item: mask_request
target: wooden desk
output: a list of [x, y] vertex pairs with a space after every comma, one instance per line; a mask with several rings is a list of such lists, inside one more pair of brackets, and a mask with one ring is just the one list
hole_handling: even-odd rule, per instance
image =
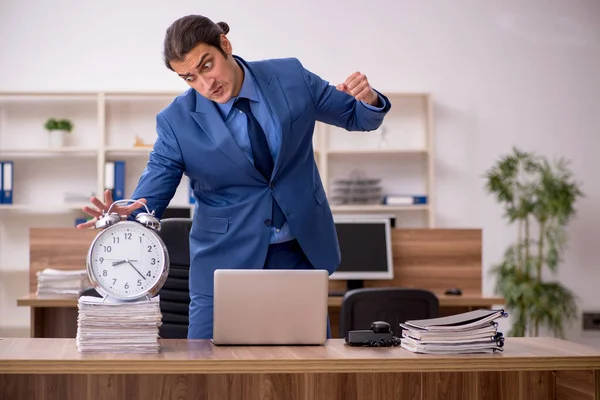
[[461, 355], [439, 356], [414, 354], [399, 348], [358, 348], [345, 346], [341, 339], [332, 339], [324, 346], [274, 346], [218, 347], [205, 340], [163, 340], [160, 354], [141, 355], [123, 354], [82, 354], [77, 351], [74, 339], [9, 339], [0, 340], [0, 398], [42, 400], [101, 399], [307, 399], [345, 400], [402, 399], [507, 399], [512, 400], [563, 399], [600, 400], [600, 349], [549, 338], [507, 338], [504, 353], [489, 355]]
[[[50, 297], [40, 298], [33, 294], [17, 299], [17, 306], [26, 306], [31, 308], [31, 329], [30, 334], [32, 338], [74, 338], [76, 334], [77, 308], [77, 299], [71, 298]], [[477, 308], [488, 308], [505, 303], [502, 297], [486, 297], [465, 295], [461, 296], [455, 296], [439, 295], [440, 314], [445, 315], [467, 311]], [[329, 301], [329, 311], [331, 327], [333, 337], [339, 337], [339, 322], [342, 296], [330, 296]]]
[[77, 303], [77, 299], [70, 297], [50, 297], [38, 298], [36, 294], [32, 294], [17, 299], [17, 306], [25, 306], [30, 307], [30, 337], [35, 338], [75, 338], [77, 330], [77, 320], [78, 314]]

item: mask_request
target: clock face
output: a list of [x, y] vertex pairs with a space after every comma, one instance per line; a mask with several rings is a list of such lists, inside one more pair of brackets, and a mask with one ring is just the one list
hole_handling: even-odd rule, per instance
[[168, 256], [159, 237], [155, 233], [136, 222], [126, 221], [109, 227], [100, 233], [91, 248], [88, 258], [89, 269], [94, 281], [110, 296], [121, 299], [137, 298], [145, 294], [155, 286], [161, 279]]

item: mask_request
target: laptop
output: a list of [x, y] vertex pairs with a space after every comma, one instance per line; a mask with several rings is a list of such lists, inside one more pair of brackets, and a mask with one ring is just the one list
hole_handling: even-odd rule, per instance
[[328, 272], [324, 270], [271, 270], [217, 269], [214, 274], [214, 314], [212, 342], [217, 345], [323, 345], [326, 341], [327, 325], [328, 289], [329, 279]]

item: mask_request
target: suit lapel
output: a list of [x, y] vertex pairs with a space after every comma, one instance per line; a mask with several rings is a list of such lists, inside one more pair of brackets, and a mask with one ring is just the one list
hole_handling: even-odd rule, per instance
[[[221, 151], [250, 175], [264, 182], [265, 179], [249, 160], [238, 145], [213, 104], [201, 95], [196, 92], [196, 110], [190, 112], [193, 118]], [[266, 74], [263, 70], [252, 65], [239, 57], [234, 56], [244, 63], [254, 76], [261, 90], [265, 96], [281, 128], [281, 144], [279, 153], [274, 165], [272, 180], [276, 177], [282, 166], [287, 154], [288, 140], [291, 133], [291, 120], [290, 111], [281, 85], [276, 75]]]
[[211, 102], [198, 93], [196, 93], [196, 111], [189, 111], [192, 117], [215, 144], [219, 150], [223, 152], [228, 158], [250, 175], [262, 181], [266, 180], [248, 159], [234, 139], [233, 136], [223, 121], [219, 113]]
[[281, 168], [283, 162], [286, 158], [286, 153], [289, 136], [291, 132], [291, 122], [290, 111], [281, 85], [276, 75], [271, 75], [265, 74], [262, 70], [251, 65], [241, 59], [253, 74], [260, 88], [267, 99], [270, 107], [275, 114], [275, 118], [279, 123], [281, 130], [281, 144], [279, 153], [274, 165], [272, 179], [274, 179]]

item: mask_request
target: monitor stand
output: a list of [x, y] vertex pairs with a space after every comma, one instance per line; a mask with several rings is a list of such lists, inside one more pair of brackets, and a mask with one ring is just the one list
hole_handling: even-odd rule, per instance
[[329, 292], [329, 296], [344, 296], [346, 292], [355, 289], [359, 289], [364, 287], [364, 280], [347, 280], [346, 291], [331, 291]]
[[364, 280], [360, 279], [357, 279], [353, 280], [349, 279], [348, 281], [347, 279], [347, 289], [348, 291], [356, 289], [360, 289], [364, 287]]

